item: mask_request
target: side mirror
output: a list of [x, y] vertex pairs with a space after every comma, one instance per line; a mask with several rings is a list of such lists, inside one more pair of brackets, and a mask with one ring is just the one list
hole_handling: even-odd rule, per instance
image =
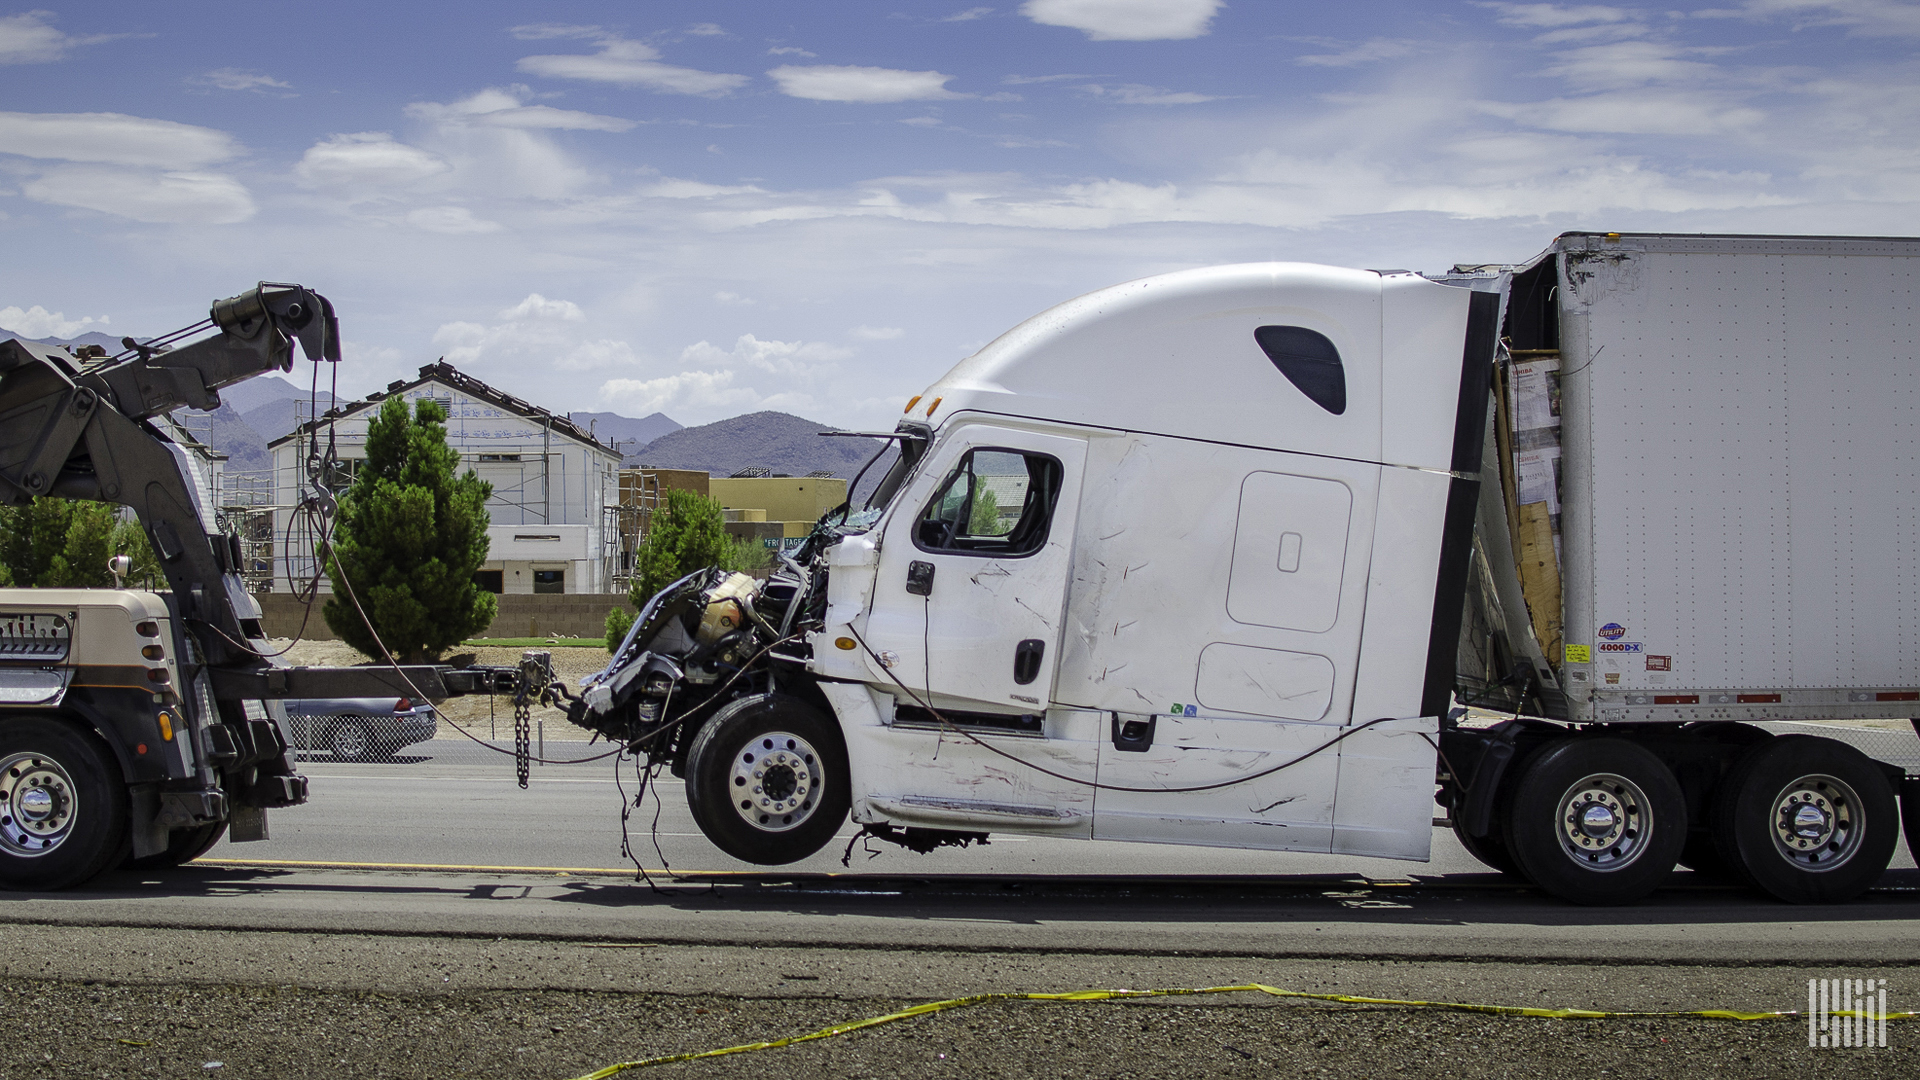
[[112, 556], [108, 561], [108, 569], [114, 578], [116, 590], [124, 588], [124, 577], [130, 571], [131, 561], [130, 557], [124, 554]]

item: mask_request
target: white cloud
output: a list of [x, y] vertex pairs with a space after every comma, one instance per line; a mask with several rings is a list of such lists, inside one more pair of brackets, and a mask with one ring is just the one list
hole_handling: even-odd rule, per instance
[[522, 40], [578, 39], [582, 38], [591, 39], [605, 37], [605, 31], [600, 27], [591, 25], [540, 23], [513, 27], [509, 32], [516, 38]]
[[0, 64], [44, 63], [62, 60], [69, 48], [109, 40], [109, 36], [71, 37], [51, 26], [52, 12], [30, 11], [20, 14], [0, 17]]
[[649, 45], [609, 35], [599, 39], [600, 52], [590, 55], [545, 55], [525, 57], [518, 62], [517, 69], [526, 73], [549, 78], [572, 79], [628, 86], [642, 86], [659, 91], [700, 96], [719, 96], [746, 84], [750, 80], [740, 75], [708, 72], [660, 63], [658, 50]]
[[806, 58], [817, 58], [817, 54], [796, 46], [776, 46], [768, 49], [767, 55], [794, 55]]
[[626, 119], [540, 105], [524, 105], [521, 100], [532, 92], [522, 85], [511, 90], [495, 89], [483, 90], [465, 99], [448, 104], [424, 102], [410, 104], [406, 108], [407, 115], [444, 124], [466, 124], [521, 129], [591, 130], [613, 132], [624, 132], [634, 127], [636, 122]]
[[499, 322], [491, 325], [465, 321], [446, 323], [437, 328], [432, 340], [453, 364], [475, 368], [530, 364], [570, 372], [632, 365], [637, 359], [632, 348], [623, 340], [586, 337], [578, 332], [587, 319], [583, 311], [573, 302], [532, 293], [523, 301], [498, 313]]
[[1176, 105], [1195, 104], [1218, 100], [1218, 97], [1191, 92], [1175, 92], [1162, 88], [1133, 84], [1114, 86], [1090, 84], [1079, 89], [1092, 96], [1122, 104], [1135, 105]]
[[70, 339], [95, 327], [110, 324], [108, 316], [91, 317], [84, 316], [76, 320], [68, 320], [63, 312], [49, 312], [39, 304], [24, 310], [17, 306], [9, 306], [0, 310], [0, 327], [27, 338], [35, 339], [53, 337]]
[[1759, 20], [1777, 19], [1789, 22], [1796, 29], [1811, 26], [1841, 26], [1857, 36], [1920, 37], [1920, 7], [1907, 0], [1744, 0], [1737, 9], [1697, 11], [1695, 17], [1721, 17], [1736, 16]]
[[793, 378], [810, 378], [835, 369], [835, 362], [853, 355], [852, 351], [843, 347], [817, 342], [787, 342], [758, 339], [755, 335], [747, 334], [739, 338], [731, 350], [723, 350], [703, 340], [682, 350], [682, 363], [695, 363], [710, 367], [730, 367], [743, 364], [768, 373]]
[[911, 71], [864, 66], [841, 66], [833, 65], [799, 66], [788, 65], [770, 70], [767, 74], [778, 83], [782, 92], [790, 96], [813, 100], [855, 103], [891, 103], [917, 100], [954, 98], [961, 96], [946, 90], [944, 84], [954, 77], [934, 71]]
[[961, 22], [977, 20], [993, 12], [995, 8], [982, 6], [967, 9], [941, 19], [942, 22]]
[[852, 336], [864, 340], [892, 340], [900, 338], [905, 335], [905, 329], [893, 327], [876, 327], [861, 325], [853, 328], [850, 332]]
[[1402, 39], [1374, 38], [1357, 45], [1331, 53], [1307, 55], [1296, 58], [1295, 63], [1308, 66], [1345, 67], [1408, 56], [1413, 53], [1417, 43]]
[[1629, 20], [1633, 16], [1629, 10], [1611, 6], [1593, 5], [1563, 5], [1548, 3], [1480, 3], [1476, 5], [1499, 12], [1498, 22], [1508, 25], [1548, 29], [1596, 23], [1615, 23]]
[[509, 321], [539, 319], [572, 322], [584, 321], [585, 315], [581, 308], [571, 301], [562, 299], [550, 300], [538, 293], [531, 293], [516, 306], [502, 310], [498, 315], [500, 319]]
[[261, 73], [229, 67], [213, 70], [188, 80], [200, 85], [208, 85], [222, 90], [263, 92], [266, 88], [281, 89], [292, 89], [290, 84]]
[[1207, 35], [1212, 18], [1223, 4], [1223, 0], [1026, 0], [1020, 11], [1035, 23], [1081, 30], [1093, 41], [1134, 41], [1190, 39]]
[[256, 209], [248, 189], [228, 176], [197, 172], [163, 172], [106, 165], [69, 165], [57, 167], [22, 185], [22, 193], [35, 201], [92, 210], [154, 224], [215, 225], [239, 223], [253, 217]]
[[729, 291], [719, 291], [712, 296], [715, 301], [723, 304], [738, 305], [752, 305], [756, 303], [754, 300]]
[[715, 23], [698, 23], [687, 28], [686, 33], [696, 36], [727, 36], [729, 32]]
[[689, 410], [708, 415], [725, 414], [737, 410], [746, 410], [762, 402], [761, 396], [750, 387], [733, 387], [735, 373], [731, 371], [686, 371], [678, 374], [651, 379], [612, 379], [603, 383], [599, 390], [599, 398], [605, 404], [627, 415], [643, 416], [670, 409], [685, 414]]
[[407, 223], [422, 230], [447, 235], [473, 235], [500, 232], [505, 227], [497, 222], [476, 218], [470, 208], [458, 206], [437, 206], [414, 209], [406, 215]]
[[448, 172], [451, 167], [444, 159], [418, 147], [395, 141], [390, 134], [381, 131], [333, 135], [309, 148], [294, 169], [295, 176], [308, 186], [339, 189], [358, 188], [405, 188]]
[[639, 190], [638, 194], [648, 197], [678, 199], [705, 198], [729, 195], [764, 193], [762, 188], [750, 185], [724, 186], [684, 179], [664, 178]]
[[1052, 75], [1035, 76], [1007, 75], [1002, 80], [1003, 84], [1012, 85], [1020, 85], [1041, 84], [1062, 81], [1088, 79], [1096, 76], [1077, 74], [1056, 74]]
[[1637, 91], [1594, 95], [1575, 99], [1556, 99], [1522, 104], [1482, 103], [1484, 112], [1526, 125], [1554, 131], [1621, 134], [1702, 135], [1752, 130], [1767, 118], [1759, 109], [1732, 104], [1717, 95], [1702, 95], [1689, 92]]
[[0, 112], [0, 152], [35, 158], [178, 169], [189, 169], [231, 159], [241, 151], [230, 135], [214, 129], [117, 113], [32, 113]]
[[1555, 62], [1544, 69], [1543, 74], [1562, 76], [1577, 87], [1595, 89], [1634, 87], [1652, 83], [1678, 84], [1707, 82], [1719, 78], [1723, 74], [1715, 65], [1690, 58], [1690, 50], [1669, 43], [1649, 41], [1621, 41], [1567, 50], [1555, 54]]

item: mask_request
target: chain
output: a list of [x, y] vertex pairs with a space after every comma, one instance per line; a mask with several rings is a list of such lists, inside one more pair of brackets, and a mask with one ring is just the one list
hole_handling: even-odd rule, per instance
[[515, 697], [514, 713], [515, 761], [518, 786], [525, 790], [529, 785], [530, 764], [531, 706], [528, 695], [523, 688]]

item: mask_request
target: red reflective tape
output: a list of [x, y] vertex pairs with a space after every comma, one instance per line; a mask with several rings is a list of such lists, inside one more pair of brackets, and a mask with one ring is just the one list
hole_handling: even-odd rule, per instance
[[1876, 695], [1876, 701], [1915, 701], [1920, 700], [1920, 691], [1893, 691], [1891, 692], [1881, 692]]
[[1780, 703], [1781, 695], [1777, 693], [1770, 694], [1740, 694], [1736, 696], [1737, 703]]
[[1655, 705], [1691, 705], [1699, 703], [1699, 695], [1656, 695], [1653, 700]]

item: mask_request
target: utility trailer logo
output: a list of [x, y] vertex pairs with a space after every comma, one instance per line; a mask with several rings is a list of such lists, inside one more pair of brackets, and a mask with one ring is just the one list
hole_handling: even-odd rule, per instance
[[1643, 643], [1637, 642], [1610, 641], [1601, 643], [1598, 647], [1598, 651], [1604, 654], [1640, 654], [1643, 650]]
[[1613, 641], [1624, 637], [1626, 630], [1621, 624], [1609, 622], [1600, 628], [1596, 633], [1600, 638]]
[[1179, 704], [1177, 703], [1172, 705], [1169, 711], [1169, 715], [1177, 717], [1197, 717], [1197, 706], [1193, 704]]
[[1887, 1047], [1887, 979], [1831, 979], [1809, 978], [1807, 1006], [1809, 1046], [1815, 1048], [1858, 1048]]

